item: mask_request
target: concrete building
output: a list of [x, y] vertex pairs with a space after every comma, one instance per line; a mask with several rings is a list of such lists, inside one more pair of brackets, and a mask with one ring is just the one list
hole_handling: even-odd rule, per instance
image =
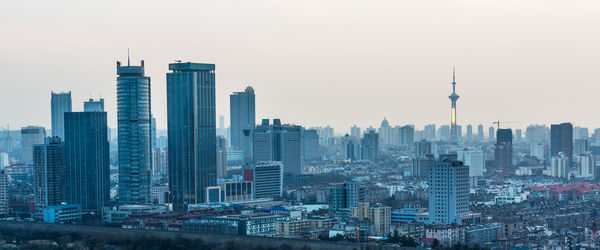
[[33, 164], [34, 168], [34, 194], [35, 218], [39, 219], [43, 219], [43, 212], [46, 207], [58, 205], [66, 201], [65, 193], [66, 194], [65, 172], [66, 168], [64, 144], [59, 137], [48, 137], [44, 144], [39, 144], [34, 146], [34, 160]]
[[255, 107], [255, 96], [254, 89], [249, 85], [244, 92], [235, 92], [230, 95], [230, 137], [231, 147], [238, 149], [242, 149], [244, 145], [243, 138], [244, 140], [243, 129], [252, 129], [256, 126]]
[[284, 166], [282, 162], [272, 161], [267, 162], [259, 162], [244, 169], [243, 176], [244, 181], [249, 181], [253, 182], [254, 198], [273, 198], [282, 196], [283, 188], [283, 178]]
[[462, 224], [461, 215], [469, 214], [469, 167], [458, 161], [457, 155], [441, 155], [428, 175], [429, 195], [429, 223], [436, 224], [449, 224], [453, 223]]
[[101, 98], [97, 100], [90, 98], [89, 100], [84, 102], [84, 112], [104, 112], [104, 99]]
[[302, 129], [302, 142], [301, 140], [302, 147], [302, 155], [303, 161], [309, 161], [320, 160], [319, 139], [318, 132], [313, 129]]
[[568, 157], [562, 152], [557, 155], [552, 156], [551, 161], [550, 175], [557, 178], [568, 178]]
[[372, 130], [371, 131], [365, 132], [361, 141], [361, 159], [367, 159], [373, 162], [379, 159], [379, 134]]
[[356, 125], [353, 125], [350, 130], [350, 136], [352, 136], [356, 138], [361, 138], [361, 128]]
[[21, 162], [26, 163], [31, 163], [33, 159], [33, 149], [34, 145], [39, 144], [45, 144], [46, 133], [44, 127], [29, 126], [21, 128]]
[[551, 132], [550, 145], [551, 155], [554, 156], [558, 154], [559, 152], [563, 152], [567, 159], [567, 169], [571, 166], [572, 162], [573, 150], [573, 127], [571, 123], [563, 123], [559, 124], [551, 124]]
[[484, 170], [485, 170], [484, 163], [483, 151], [478, 149], [463, 148], [457, 152], [459, 161], [462, 161], [465, 165], [469, 167], [469, 177], [483, 176]]
[[359, 139], [348, 135], [347, 133], [342, 139], [341, 145], [342, 147], [342, 154], [341, 156], [342, 160], [351, 160], [353, 161], [362, 159], [361, 158], [361, 145]]
[[66, 169], [65, 173], [66, 183], [66, 196], [68, 204], [80, 204], [81, 209], [84, 211], [100, 212], [103, 206], [110, 206], [110, 171], [109, 146], [107, 120], [107, 113], [102, 111], [95, 111], [91, 112], [68, 112], [64, 114], [65, 125], [64, 136], [65, 141]]
[[140, 66], [131, 66], [128, 57], [128, 62], [126, 66], [121, 66], [121, 62], [117, 61], [117, 109], [118, 131], [118, 157], [119, 181], [118, 200], [120, 204], [141, 203], [139, 204], [148, 203], [152, 200], [150, 193], [152, 160], [151, 151], [152, 147], [151, 130], [151, 84], [150, 77], [144, 75], [145, 68], [143, 59]]
[[539, 160], [544, 160], [546, 159], [547, 145], [548, 144], [542, 143], [532, 143], [530, 146], [530, 155], [538, 159]]
[[512, 144], [513, 146], [512, 137], [512, 129], [498, 129], [497, 131], [496, 142], [494, 150], [494, 162], [496, 169], [507, 172], [513, 172], [512, 165]]
[[383, 206], [379, 204], [372, 206], [367, 202], [359, 202], [357, 206], [351, 208], [352, 213], [354, 217], [357, 217], [359, 221], [366, 220], [370, 221], [374, 226], [373, 232], [375, 236], [385, 237], [390, 233], [391, 219], [391, 207]]
[[596, 162], [594, 156], [590, 154], [582, 154], [577, 157], [579, 161], [578, 166], [578, 175], [581, 176], [590, 177], [594, 177], [596, 174]]
[[56, 205], [46, 207], [43, 212], [43, 220], [45, 223], [68, 224], [76, 224], [81, 223], [82, 219], [82, 212], [81, 205], [77, 204], [68, 204], [64, 202], [62, 204]]
[[5, 152], [0, 152], [0, 169], [7, 167], [10, 165], [9, 162], [9, 155]]
[[336, 211], [338, 210], [351, 208], [357, 206], [360, 201], [361, 195], [361, 188], [359, 182], [347, 182], [343, 183], [334, 184], [329, 187], [329, 193], [328, 197], [330, 210]]
[[67, 92], [63, 92], [59, 93], [51, 92], [51, 112], [52, 132], [52, 136], [57, 136], [61, 138], [61, 140], [64, 139], [64, 112], [72, 112], [72, 106], [71, 91]]
[[185, 210], [188, 204], [206, 203], [207, 199], [205, 195], [207, 187], [215, 186], [217, 177], [215, 89], [215, 64], [186, 63], [179, 63], [169, 64], [169, 69], [173, 71], [167, 74], [167, 98], [168, 120], [168, 168], [170, 199], [173, 204], [174, 209], [178, 211]]
[[302, 127], [293, 125], [282, 125], [280, 119], [273, 119], [273, 124], [270, 124], [268, 119], [263, 119], [261, 125], [257, 126], [252, 132], [253, 146], [253, 159], [255, 162], [264, 161], [282, 161], [284, 168], [284, 174], [293, 176], [302, 174], [302, 139]]
[[9, 204], [8, 187], [8, 175], [5, 169], [0, 169], [0, 216], [5, 217], [7, 217], [8, 213]]

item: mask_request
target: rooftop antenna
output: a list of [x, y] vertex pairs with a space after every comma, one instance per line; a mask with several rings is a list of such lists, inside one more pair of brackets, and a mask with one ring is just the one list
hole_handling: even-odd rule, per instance
[[130, 66], [130, 52], [128, 47], [128, 66]]

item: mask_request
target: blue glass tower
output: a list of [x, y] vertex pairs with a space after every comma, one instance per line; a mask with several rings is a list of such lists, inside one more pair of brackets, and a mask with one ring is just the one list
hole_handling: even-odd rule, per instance
[[150, 191], [151, 153], [151, 104], [150, 93], [151, 89], [150, 78], [144, 75], [144, 61], [141, 61], [141, 66], [130, 66], [128, 61], [128, 66], [121, 66], [121, 62], [117, 62], [117, 88], [118, 144], [119, 188], [119, 203], [124, 204], [133, 203], [138, 204], [149, 203], [151, 199]]
[[169, 64], [169, 69], [173, 71], [167, 74], [167, 100], [168, 122], [168, 167], [170, 200], [173, 204], [173, 209], [177, 211], [185, 210], [188, 204], [204, 203], [206, 199], [206, 188], [216, 185], [216, 122], [215, 99], [215, 64], [190, 63], [179, 63]]
[[71, 92], [56, 93], [51, 91], [51, 111], [52, 133], [53, 136], [57, 136], [61, 138], [61, 140], [64, 139], [64, 112], [72, 112], [72, 105]]
[[110, 205], [109, 147], [107, 127], [107, 112], [67, 112], [65, 115], [65, 142], [67, 201], [71, 204], [80, 204], [84, 211], [91, 211], [100, 212], [102, 207]]
[[235, 92], [230, 95], [230, 129], [231, 147], [238, 149], [242, 149], [244, 144], [243, 140], [244, 138], [243, 130], [248, 129], [252, 129], [256, 126], [255, 115], [255, 98], [254, 89], [249, 85], [244, 92]]

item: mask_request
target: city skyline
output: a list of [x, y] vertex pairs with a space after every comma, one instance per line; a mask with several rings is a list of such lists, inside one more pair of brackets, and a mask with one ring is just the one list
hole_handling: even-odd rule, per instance
[[[158, 3], [144, 5], [144, 15], [131, 12], [138, 4], [128, 3], [116, 9], [101, 5], [80, 5], [65, 1], [54, 4], [39, 2], [39, 7], [26, 10], [27, 4], [14, 2], [13, 11], [3, 11], [0, 20], [7, 28], [6, 44], [0, 51], [0, 66], [5, 69], [6, 94], [0, 100], [1, 126], [15, 129], [29, 125], [50, 126], [50, 117], [41, 106], [50, 99], [49, 91], [73, 91], [74, 110], [81, 111], [81, 99], [105, 97], [109, 127], [117, 127], [113, 61], [125, 58], [127, 48], [131, 48], [132, 61], [146, 60], [148, 67], [147, 75], [153, 78], [152, 107], [159, 129], [166, 129], [166, 81], [167, 65], [175, 60], [216, 63], [220, 84], [216, 90], [218, 115], [229, 116], [228, 95], [251, 84], [257, 92], [257, 119], [276, 118], [307, 126], [331, 125], [343, 133], [355, 124], [363, 128], [376, 125], [386, 116], [392, 124], [414, 124], [420, 127], [428, 123], [447, 124], [447, 85], [450, 81], [452, 64], [458, 67], [461, 98], [460, 125], [483, 123], [487, 128], [496, 119], [521, 121], [509, 127], [522, 129], [528, 124], [570, 121], [576, 126], [596, 127], [600, 118], [588, 117], [598, 105], [592, 90], [598, 76], [596, 59], [600, 53], [595, 47], [600, 38], [588, 31], [599, 18], [594, 13], [595, 5], [571, 4], [566, 8], [560, 4], [535, 1], [520, 4], [521, 8], [468, 1], [462, 4], [433, 1], [438, 4], [378, 2], [367, 6], [348, 2], [334, 20], [328, 15], [337, 5], [306, 2], [290, 6], [277, 3], [258, 2], [241, 6], [255, 10], [254, 15], [238, 11], [222, 16], [216, 15], [229, 7], [227, 3], [211, 3], [202, 6], [209, 10], [206, 15], [192, 15], [193, 4], [174, 17], [162, 17], [159, 12], [180, 10], [171, 5]], [[182, 43], [160, 37], [175, 34], [190, 26], [183, 25], [172, 30], [166, 25], [174, 21], [181, 23], [211, 22], [216, 26], [187, 34]], [[16, 113], [9, 108], [15, 103], [22, 103], [23, 109]], [[80, 31], [77, 38], [67, 36], [66, 30]], [[69, 22], [73, 15], [80, 17], [82, 22]], [[526, 14], [533, 10], [537, 11], [535, 20]], [[553, 101], [568, 96], [566, 104]], [[33, 66], [37, 74], [25, 74]], [[143, 22], [121, 25], [141, 18]], [[369, 82], [369, 89], [362, 88], [364, 81]], [[418, 29], [409, 21], [419, 21]], [[500, 27], [497, 20], [504, 20]]]

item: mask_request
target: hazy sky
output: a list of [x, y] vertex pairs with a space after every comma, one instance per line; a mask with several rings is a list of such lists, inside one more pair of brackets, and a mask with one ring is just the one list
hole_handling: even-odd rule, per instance
[[169, 63], [178, 60], [216, 64], [217, 115], [225, 115], [228, 124], [229, 94], [251, 85], [256, 91], [257, 120], [267, 117], [307, 126], [333, 125], [338, 133], [348, 131], [351, 125], [378, 127], [385, 116], [392, 125], [411, 123], [419, 128], [428, 123], [450, 123], [451, 65], [457, 65], [458, 124], [470, 123], [491, 126], [492, 120], [501, 119], [521, 122], [511, 127], [524, 127], [530, 123], [548, 124], [570, 120], [579, 126], [600, 127], [600, 98], [600, 1], [509, 0], [435, 1], [420, 0], [410, 1], [308, 1], [24, 1], [4, 1], [0, 6], [0, 127], [10, 124], [12, 129], [27, 125], [43, 125], [50, 129], [50, 91], [72, 90], [74, 111], [82, 111], [82, 102], [91, 96], [104, 98], [111, 128], [116, 126], [116, 60], [127, 61], [127, 48], [131, 49], [132, 63], [146, 62], [146, 72], [152, 79], [152, 109], [160, 128], [166, 128], [166, 102], [165, 77]]

